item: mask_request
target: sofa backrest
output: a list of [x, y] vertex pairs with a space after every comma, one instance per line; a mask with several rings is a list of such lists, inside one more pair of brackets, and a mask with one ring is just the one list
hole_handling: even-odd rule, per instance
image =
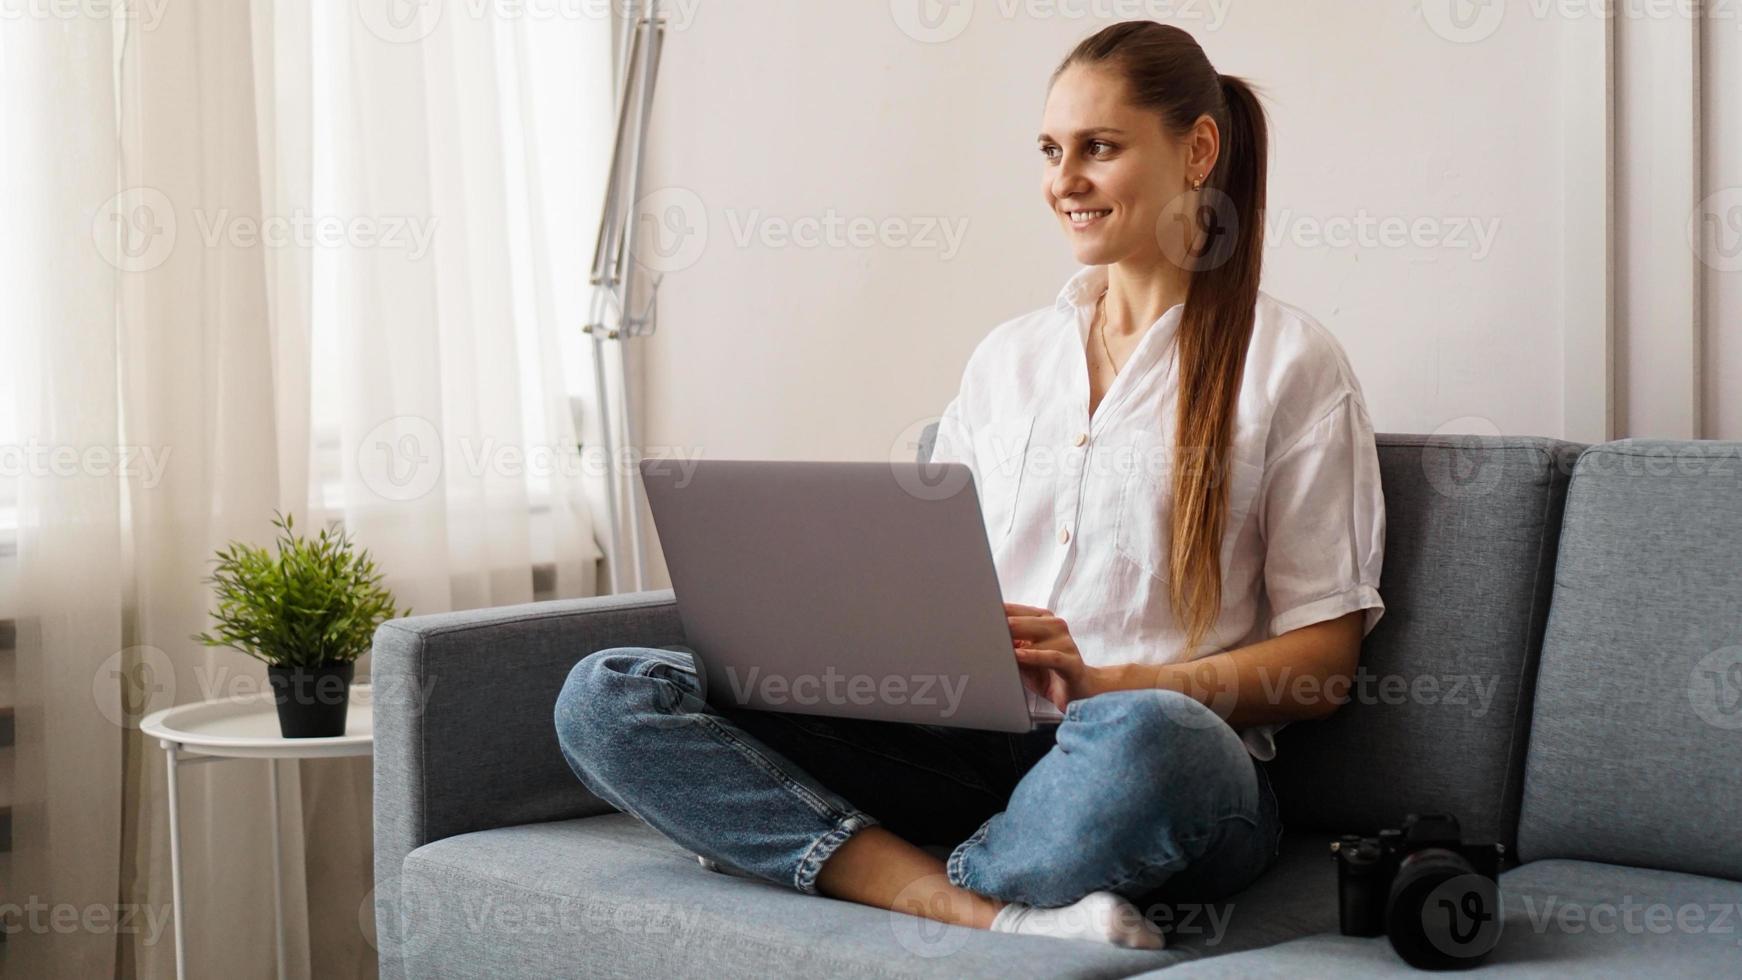
[[1519, 833], [1520, 857], [1585, 859], [1742, 879], [1742, 442], [1625, 440], [1594, 446], [1581, 457], [1572, 476], [1551, 611], [1539, 674]]
[[1459, 818], [1465, 839], [1513, 843], [1534, 674], [1543, 635], [1568, 477], [1581, 446], [1545, 438], [1381, 434], [1376, 438], [1388, 521], [1380, 591], [1387, 610], [1366, 639], [1351, 699], [1326, 720], [1289, 725], [1277, 734], [1278, 757], [1269, 767], [1287, 825], [1303, 829], [1367, 833], [1398, 825], [1408, 812], [1447, 812]]
[[[1444, 811], [1459, 817], [1466, 838], [1514, 842], [1533, 677], [1546, 619], [1567, 482], [1581, 446], [1546, 438], [1379, 434], [1377, 444], [1387, 515], [1386, 549], [1380, 589], [1387, 611], [1364, 643], [1361, 670], [1350, 701], [1325, 721], [1290, 724], [1277, 734], [1278, 758], [1268, 766], [1287, 824], [1303, 829], [1367, 833], [1398, 824], [1408, 812]], [[933, 435], [929, 429], [920, 438], [919, 461], [928, 459]]]

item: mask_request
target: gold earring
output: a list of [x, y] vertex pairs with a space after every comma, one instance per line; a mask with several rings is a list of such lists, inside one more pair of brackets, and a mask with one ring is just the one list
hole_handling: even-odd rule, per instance
[[1203, 184], [1203, 177], [1200, 176], [1194, 179], [1193, 188], [1194, 191], [1201, 189]]

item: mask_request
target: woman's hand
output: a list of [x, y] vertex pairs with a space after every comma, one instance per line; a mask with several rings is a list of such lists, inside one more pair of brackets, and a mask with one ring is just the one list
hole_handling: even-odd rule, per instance
[[1103, 671], [1084, 662], [1065, 622], [1046, 609], [1005, 602], [1004, 606], [1016, 656], [1025, 686], [1052, 702], [1062, 712], [1072, 700], [1090, 697], [1107, 689]]

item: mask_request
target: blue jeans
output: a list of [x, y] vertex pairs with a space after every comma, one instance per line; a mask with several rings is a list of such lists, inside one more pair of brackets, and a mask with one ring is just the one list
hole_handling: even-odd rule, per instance
[[1050, 908], [1069, 904], [1094, 891], [1111, 890], [1135, 901], [1210, 902], [1231, 894], [1255, 880], [1277, 856], [1281, 831], [1270, 783], [1233, 730], [1207, 708], [1182, 694], [1159, 690], [1119, 691], [1070, 703], [1063, 721], [1023, 734], [721, 708], [703, 702], [690, 654], [667, 649], [624, 647], [593, 652], [572, 668], [555, 707], [555, 726], [565, 759], [588, 790], [688, 849], [733, 870], [812, 894], [822, 864], [856, 831], [879, 824], [916, 845], [954, 845], [946, 864], [950, 882], [986, 896]]

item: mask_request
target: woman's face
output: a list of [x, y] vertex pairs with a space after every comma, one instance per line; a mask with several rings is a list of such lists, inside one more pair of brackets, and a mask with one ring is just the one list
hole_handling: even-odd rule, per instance
[[1190, 224], [1182, 218], [1193, 212], [1190, 184], [1214, 165], [1215, 125], [1207, 116], [1200, 119], [1186, 139], [1178, 141], [1165, 133], [1158, 114], [1130, 103], [1123, 78], [1103, 68], [1073, 65], [1055, 81], [1046, 99], [1039, 145], [1043, 158], [1043, 194], [1066, 236], [1080, 265], [1097, 265], [1125, 261], [1152, 263], [1167, 255], [1183, 256]]

